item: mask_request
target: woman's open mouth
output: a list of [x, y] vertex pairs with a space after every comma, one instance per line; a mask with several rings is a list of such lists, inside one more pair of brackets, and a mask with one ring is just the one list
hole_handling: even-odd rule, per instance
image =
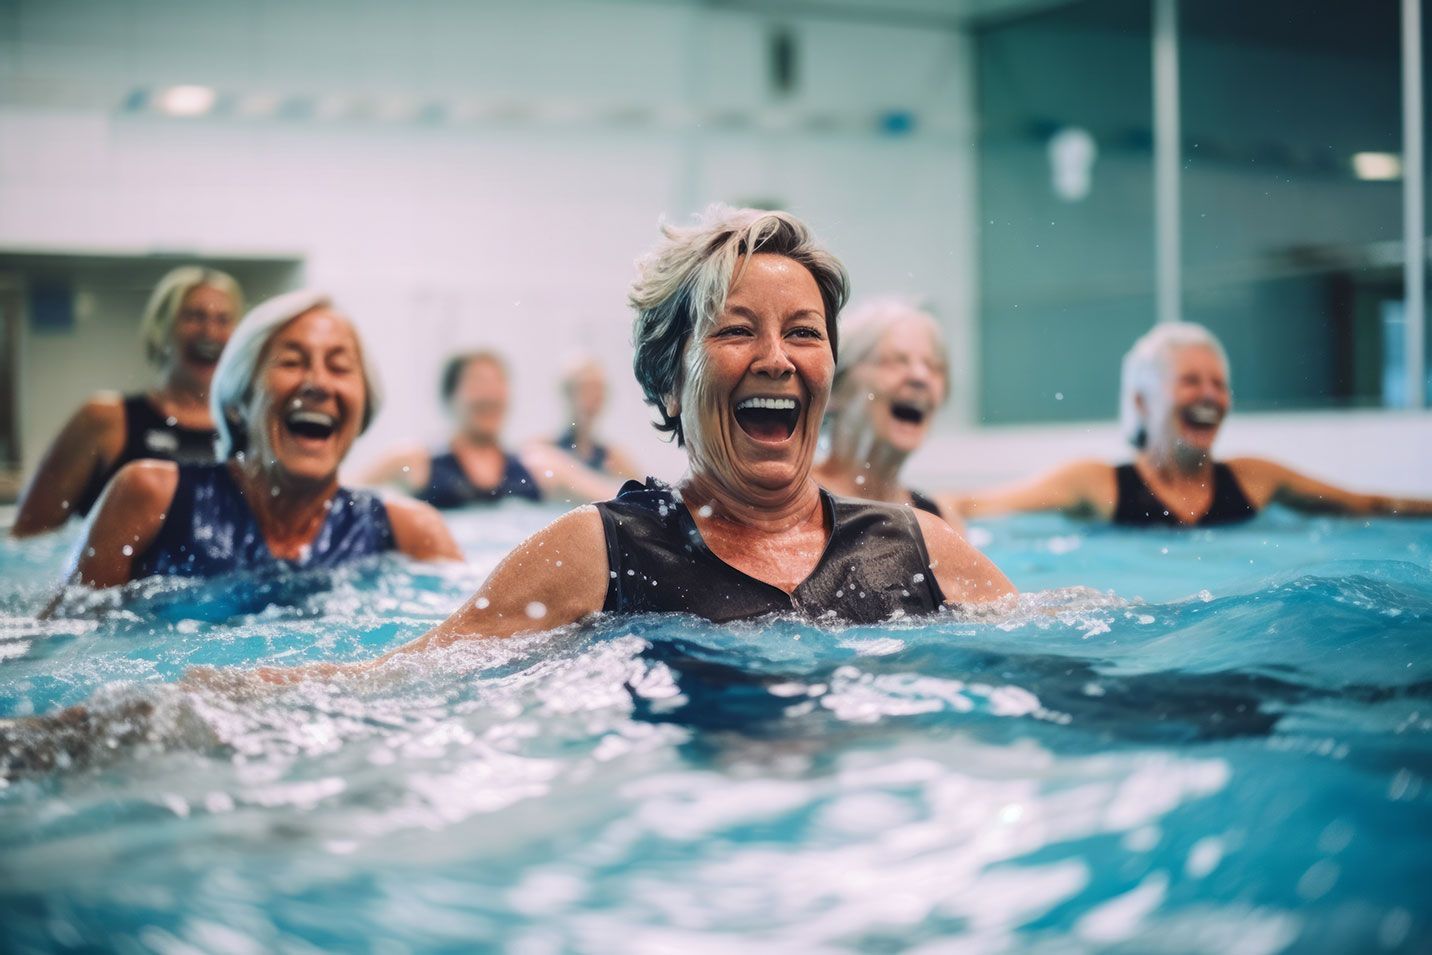
[[1183, 423], [1196, 429], [1211, 429], [1220, 426], [1226, 411], [1219, 405], [1207, 402], [1201, 402], [1184, 407], [1181, 412], [1180, 416]]
[[746, 434], [756, 440], [766, 442], [783, 442], [792, 436], [799, 420], [800, 403], [797, 399], [782, 397], [751, 397], [742, 400], [736, 404], [734, 412], [737, 423]]
[[890, 406], [891, 414], [896, 420], [914, 425], [921, 425], [926, 419], [928, 412], [920, 406], [908, 402], [893, 401]]
[[199, 364], [214, 365], [218, 362], [225, 346], [221, 343], [200, 341], [190, 344], [186, 350], [187, 357], [192, 361]]
[[327, 440], [337, 431], [338, 419], [332, 415], [308, 409], [290, 411], [283, 419], [284, 426], [291, 434], [302, 439], [317, 441]]

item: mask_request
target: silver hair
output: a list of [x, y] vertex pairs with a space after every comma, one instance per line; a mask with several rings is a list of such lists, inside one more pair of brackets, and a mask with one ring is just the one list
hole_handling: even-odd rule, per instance
[[1136, 399], [1142, 395], [1146, 403], [1154, 392], [1163, 385], [1174, 353], [1183, 348], [1193, 346], [1207, 347], [1219, 357], [1227, 376], [1232, 377], [1227, 355], [1219, 340], [1203, 325], [1186, 322], [1168, 322], [1159, 324], [1139, 338], [1125, 355], [1122, 362], [1120, 408], [1120, 430], [1127, 441], [1136, 448], [1143, 448], [1147, 441], [1147, 428]]
[[[226, 460], [246, 450], [248, 443], [248, 425], [243, 418], [243, 406], [250, 400], [265, 350], [272, 337], [294, 319], [317, 308], [334, 308], [333, 299], [326, 293], [314, 290], [298, 290], [275, 296], [254, 307], [239, 325], [223, 352], [213, 377], [210, 392], [211, 411], [218, 431], [216, 450], [218, 460]], [[359, 339], [359, 359], [365, 386], [365, 401], [360, 433], [366, 430], [380, 409], [383, 397], [380, 379]]]
[[[907, 299], [892, 296], [863, 302], [848, 309], [841, 321], [842, 348], [832, 387], [832, 395], [839, 395], [848, 381], [852, 369], [871, 359], [887, 332], [901, 321], [914, 320], [919, 322], [929, 331], [938, 358], [945, 370], [945, 396], [948, 400], [949, 355], [942, 328], [930, 311]], [[837, 410], [833, 401], [830, 411]]]
[[144, 345], [146, 357], [151, 364], [159, 365], [166, 355], [173, 327], [186, 295], [195, 288], [212, 287], [229, 296], [235, 316], [243, 314], [244, 302], [240, 286], [233, 277], [221, 271], [200, 266], [190, 265], [176, 268], [167, 273], [159, 280], [146, 305], [140, 324], [140, 337]]
[[681, 365], [684, 348], [693, 331], [712, 322], [724, 307], [726, 297], [745, 256], [761, 252], [786, 256], [806, 267], [813, 277], [823, 300], [828, 341], [837, 355], [837, 318], [849, 295], [849, 279], [842, 263], [815, 241], [806, 225], [788, 213], [712, 204], [691, 227], [662, 226], [664, 241], [638, 262], [638, 276], [629, 293], [629, 304], [635, 309], [633, 370], [648, 403], [656, 407], [661, 420], [654, 425], [659, 431], [673, 433], [679, 446], [685, 443], [679, 415], [671, 415], [665, 404], [679, 389]]

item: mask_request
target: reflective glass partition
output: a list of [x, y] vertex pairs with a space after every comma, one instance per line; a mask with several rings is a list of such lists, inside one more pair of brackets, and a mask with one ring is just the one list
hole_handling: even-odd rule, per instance
[[[1176, 4], [1178, 164], [1176, 189], [1179, 309], [1183, 318], [1208, 325], [1228, 346], [1239, 408], [1253, 411], [1405, 406], [1407, 395], [1404, 334], [1401, 5], [1347, 0], [1185, 0]], [[988, 424], [1106, 419], [1115, 415], [1120, 355], [1157, 318], [1153, 36], [1155, 0], [1075, 0], [983, 26], [973, 34], [977, 73], [979, 218], [979, 419]]]
[[1116, 343], [1134, 339], [1154, 318], [1154, 250], [1150, 12], [1148, 0], [1093, 0], [1061, 6], [986, 27], [974, 33], [977, 72], [980, 292], [979, 355], [979, 419], [990, 424], [1106, 418], [1115, 414], [1120, 353]]
[[1237, 404], [1243, 411], [1401, 404], [1402, 192], [1397, 160], [1402, 147], [1399, 4], [1344, 0], [1199, 0], [1179, 4], [1183, 316], [1208, 326], [1224, 341], [1233, 367]]

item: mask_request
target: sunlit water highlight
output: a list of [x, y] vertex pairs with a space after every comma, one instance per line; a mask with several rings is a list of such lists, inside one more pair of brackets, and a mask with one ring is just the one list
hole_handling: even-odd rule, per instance
[[1006, 612], [830, 631], [782, 620], [722, 628], [685, 618], [608, 621], [543, 636], [466, 646], [343, 686], [303, 685], [253, 701], [174, 688], [185, 667], [364, 658], [418, 635], [458, 604], [511, 545], [552, 516], [540, 508], [516, 507], [454, 520], [472, 564], [444, 571], [391, 560], [324, 577], [282, 581], [143, 582], [126, 593], [75, 602], [60, 620], [35, 622], [74, 537], [0, 546], [0, 714], [31, 715], [91, 699], [109, 729], [67, 769], [15, 776], [0, 789], [0, 950], [91, 948], [168, 952], [508, 950], [518, 952], [1009, 952], [1419, 952], [1432, 947], [1432, 524], [1264, 516], [1248, 527], [1183, 534], [1116, 532], [1043, 517], [975, 527], [974, 536], [1030, 596]]

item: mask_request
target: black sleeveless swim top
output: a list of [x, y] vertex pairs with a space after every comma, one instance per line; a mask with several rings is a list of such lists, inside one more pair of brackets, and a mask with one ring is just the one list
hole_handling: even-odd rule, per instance
[[168, 575], [205, 577], [238, 571], [329, 568], [394, 549], [396, 545], [386, 507], [375, 494], [340, 488], [331, 503], [328, 515], [307, 553], [298, 561], [282, 560], [273, 556], [255, 518], [226, 464], [206, 465], [180, 465], [178, 485], [159, 534], [151, 546], [136, 561], [133, 577]]
[[746, 575], [720, 559], [708, 548], [686, 506], [675, 499], [670, 487], [649, 478], [646, 485], [629, 480], [615, 499], [596, 505], [603, 522], [610, 572], [604, 610], [625, 613], [672, 612], [693, 614], [719, 623], [793, 611], [809, 618], [835, 617], [852, 623], [874, 623], [899, 615], [929, 614], [944, 605], [944, 596], [930, 568], [925, 542], [914, 513], [907, 507], [834, 497], [822, 489], [821, 497], [832, 531], [818, 565], [792, 594]]
[[535, 501], [541, 500], [541, 491], [535, 479], [517, 457], [511, 454], [505, 454], [504, 469], [499, 483], [491, 488], [478, 488], [468, 477], [455, 453], [449, 452], [431, 457], [430, 476], [427, 485], [415, 496], [439, 509], [451, 509], [479, 503], [495, 503], [510, 497]]
[[[1128, 526], [1185, 526], [1153, 492], [1144, 481], [1132, 463], [1116, 466], [1115, 473], [1117, 492], [1113, 523]], [[1249, 520], [1257, 514], [1257, 509], [1247, 497], [1233, 472], [1226, 464], [1216, 462], [1213, 466], [1213, 496], [1209, 509], [1193, 526], [1205, 527], [1237, 523]]]
[[570, 452], [587, 467], [601, 472], [608, 455], [608, 450], [604, 445], [594, 442], [590, 453], [585, 457], [577, 457], [575, 454], [577, 447], [576, 433], [575, 429], [569, 429], [556, 440], [556, 446]]
[[931, 498], [911, 488], [909, 492], [913, 507], [923, 510], [943, 519], [943, 514], [938, 504]]
[[218, 433], [212, 429], [196, 429], [180, 426], [175, 419], [162, 416], [144, 393], [125, 396], [122, 405], [125, 429], [125, 440], [119, 454], [108, 467], [97, 467], [73, 511], [86, 516], [98, 499], [109, 479], [128, 462], [143, 459], [168, 460], [183, 464], [212, 463], [215, 458], [214, 444]]

